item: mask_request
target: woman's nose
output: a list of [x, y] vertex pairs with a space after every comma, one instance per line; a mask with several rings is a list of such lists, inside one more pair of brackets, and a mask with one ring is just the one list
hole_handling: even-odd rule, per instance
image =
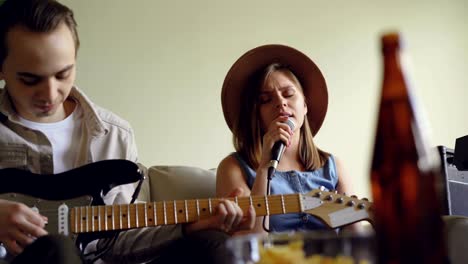
[[286, 99], [280, 96], [278, 96], [276, 100], [276, 107], [279, 108], [287, 106], [287, 101], [285, 100]]

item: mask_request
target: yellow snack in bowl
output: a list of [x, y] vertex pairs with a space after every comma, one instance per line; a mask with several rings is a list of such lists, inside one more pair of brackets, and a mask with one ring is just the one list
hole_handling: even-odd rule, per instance
[[[355, 263], [352, 257], [340, 255], [333, 257], [316, 254], [306, 257], [303, 250], [303, 241], [299, 240], [297, 241], [293, 241], [287, 244], [283, 245], [277, 245], [265, 247], [261, 244], [259, 246], [259, 250], [260, 260], [257, 264], [353, 264]], [[369, 264], [369, 262], [361, 260], [358, 264]]]
[[305, 256], [303, 250], [303, 241], [297, 240], [299, 241], [294, 241], [289, 243], [285, 245], [277, 245], [270, 247], [264, 247], [260, 244], [259, 251], [260, 259], [259, 264], [277, 264], [275, 263], [289, 264], [304, 263]]

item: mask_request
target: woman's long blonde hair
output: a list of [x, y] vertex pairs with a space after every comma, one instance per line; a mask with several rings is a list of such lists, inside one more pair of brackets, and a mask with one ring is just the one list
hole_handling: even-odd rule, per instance
[[[303, 90], [302, 85], [292, 71], [285, 65], [277, 63], [272, 63], [265, 68], [253, 74], [250, 79], [241, 96], [241, 103], [239, 116], [233, 127], [233, 143], [236, 150], [254, 170], [258, 168], [261, 157], [264, 131], [261, 130], [260, 120], [258, 98], [262, 87], [272, 73], [279, 71], [285, 74], [299, 89], [303, 95], [306, 102], [307, 103]], [[304, 117], [304, 122], [300, 130], [300, 139], [299, 143], [300, 151], [300, 158], [305, 170], [314, 170], [323, 166], [330, 155], [330, 154], [321, 150], [315, 146], [313, 139], [313, 135], [309, 125], [308, 118]]]

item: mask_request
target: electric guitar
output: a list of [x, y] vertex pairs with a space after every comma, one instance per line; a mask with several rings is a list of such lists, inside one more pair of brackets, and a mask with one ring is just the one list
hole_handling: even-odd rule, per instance
[[[221, 198], [183, 200], [151, 202], [128, 204], [103, 205], [101, 196], [106, 193], [114, 186], [141, 180], [143, 176], [137, 165], [132, 162], [124, 160], [108, 160], [93, 163], [57, 175], [40, 175], [16, 169], [6, 169], [0, 170], [0, 178], [7, 179], [13, 178], [13, 182], [6, 180], [0, 185], [0, 199], [4, 199], [24, 203], [48, 218], [48, 223], [45, 229], [50, 233], [67, 235], [73, 238], [80, 234], [94, 233], [98, 234], [104, 232], [193, 222], [211, 216]], [[225, 198], [237, 203], [245, 213], [251, 205], [255, 208], [257, 216], [305, 212], [315, 216], [320, 219], [332, 229], [363, 220], [371, 221], [371, 211], [372, 203], [365, 199], [359, 199], [354, 196], [350, 197], [336, 193], [317, 189], [305, 194], [292, 194]]]

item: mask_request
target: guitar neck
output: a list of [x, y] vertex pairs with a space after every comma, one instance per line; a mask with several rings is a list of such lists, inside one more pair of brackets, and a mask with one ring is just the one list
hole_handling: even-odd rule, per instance
[[[72, 233], [81, 233], [96, 232], [118, 230], [165, 225], [169, 225], [192, 222], [209, 217], [215, 213], [215, 209], [220, 202], [220, 198], [207, 199], [184, 200], [129, 204], [101, 206], [85, 206], [72, 208], [70, 212], [70, 227]], [[254, 208], [257, 216], [302, 212], [302, 194], [289, 194], [287, 195], [255, 196], [245, 197], [223, 198], [236, 202], [245, 213], [251, 205]]]

